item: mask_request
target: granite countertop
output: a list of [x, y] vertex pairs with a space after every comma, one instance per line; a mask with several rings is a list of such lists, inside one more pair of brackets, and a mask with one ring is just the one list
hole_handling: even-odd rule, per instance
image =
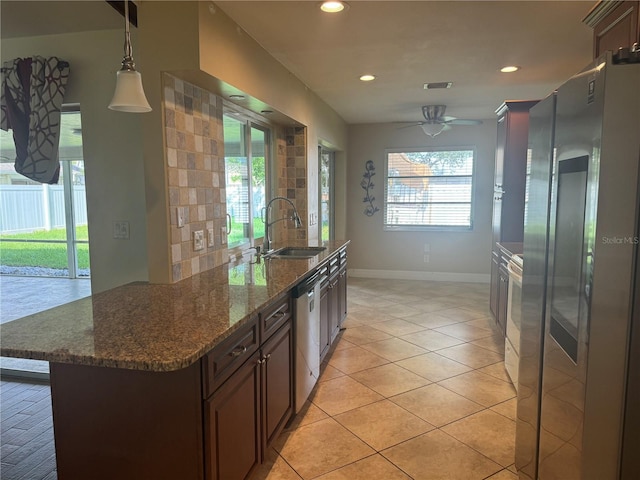
[[262, 259], [257, 264], [254, 254], [235, 265], [225, 265], [199, 274], [174, 284], [130, 283], [74, 302], [3, 324], [0, 339], [0, 355], [56, 362], [151, 371], [171, 371], [190, 366], [277, 297], [292, 288], [303, 277], [326, 261], [349, 241], [323, 242], [327, 249], [311, 259]]

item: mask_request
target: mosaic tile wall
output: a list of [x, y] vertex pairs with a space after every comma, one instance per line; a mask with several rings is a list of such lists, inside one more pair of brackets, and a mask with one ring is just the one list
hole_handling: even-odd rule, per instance
[[[282, 195], [289, 199], [295, 204], [303, 224], [302, 228], [296, 229], [292, 227], [287, 229], [287, 236], [286, 240], [306, 240], [308, 228], [307, 181], [306, 131], [306, 127], [288, 127], [285, 132], [286, 154], [285, 168], [284, 175], [279, 176], [281, 183], [283, 178], [287, 186], [279, 186]], [[281, 202], [285, 208], [286, 202]]]
[[[226, 201], [223, 152], [222, 103], [219, 98], [205, 90], [165, 73], [163, 77], [164, 93], [163, 111], [164, 115], [165, 143], [169, 196], [172, 281], [176, 282], [221, 265], [228, 260], [226, 244], [222, 244], [221, 230], [226, 225]], [[204, 231], [204, 249], [194, 251], [193, 231]], [[207, 231], [212, 228], [214, 233], [214, 247], [207, 247]], [[184, 226], [179, 228], [177, 214], [179, 208], [183, 212]]]

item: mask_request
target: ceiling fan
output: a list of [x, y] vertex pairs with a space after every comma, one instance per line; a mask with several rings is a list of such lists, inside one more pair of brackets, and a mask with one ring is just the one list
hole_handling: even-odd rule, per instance
[[451, 125], [477, 125], [482, 124], [482, 120], [460, 119], [453, 117], [444, 115], [446, 109], [446, 105], [426, 105], [422, 107], [422, 111], [425, 121], [418, 122], [400, 128], [405, 128], [413, 126], [419, 126], [423, 129], [424, 133], [432, 137], [439, 135], [442, 131], [451, 129]]

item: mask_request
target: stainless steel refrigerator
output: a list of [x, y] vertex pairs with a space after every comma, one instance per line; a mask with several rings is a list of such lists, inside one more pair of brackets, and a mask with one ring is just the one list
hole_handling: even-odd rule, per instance
[[640, 64], [614, 64], [609, 52], [574, 76], [530, 110], [529, 144], [531, 165], [528, 181], [523, 257], [522, 314], [516, 440], [516, 465], [520, 478], [550, 480], [640, 478], [637, 459], [640, 455], [640, 443], [632, 432], [638, 426], [640, 353], [639, 324], [638, 264], [640, 156]]

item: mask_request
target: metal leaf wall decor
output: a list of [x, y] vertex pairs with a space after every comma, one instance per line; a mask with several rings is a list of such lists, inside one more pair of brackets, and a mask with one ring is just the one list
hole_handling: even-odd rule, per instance
[[366, 194], [364, 198], [363, 197], [363, 202], [368, 204], [364, 211], [365, 215], [372, 216], [380, 209], [374, 205], [375, 196], [374, 198], [371, 191], [375, 185], [372, 180], [372, 178], [375, 174], [375, 166], [372, 160], [368, 160], [365, 165], [365, 170], [360, 186], [365, 190]]

